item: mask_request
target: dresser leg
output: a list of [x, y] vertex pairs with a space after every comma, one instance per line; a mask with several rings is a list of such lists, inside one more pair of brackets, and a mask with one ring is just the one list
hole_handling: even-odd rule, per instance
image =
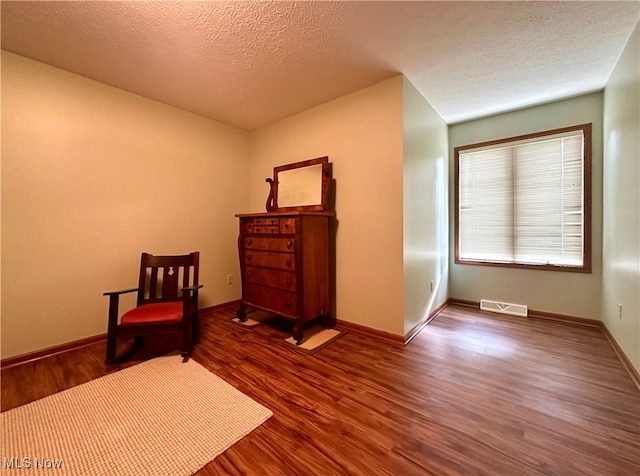
[[335, 327], [336, 323], [336, 318], [332, 316], [330, 312], [324, 315], [325, 324], [326, 328], [331, 329]]
[[247, 319], [247, 311], [246, 313], [247, 308], [246, 304], [243, 302], [241, 302], [239, 307], [237, 311], [236, 312], [236, 316], [241, 322], [245, 322]]
[[293, 330], [293, 334], [292, 336], [296, 342], [296, 345], [300, 345], [302, 342], [304, 335], [304, 322], [302, 321], [296, 321], [296, 323]]

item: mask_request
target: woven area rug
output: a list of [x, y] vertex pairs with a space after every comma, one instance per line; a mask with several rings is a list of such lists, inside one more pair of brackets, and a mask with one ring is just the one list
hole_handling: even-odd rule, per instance
[[328, 329], [322, 326], [316, 325], [304, 331], [304, 337], [300, 345], [297, 345], [293, 337], [285, 338], [285, 342], [298, 350], [306, 353], [313, 354], [321, 350], [341, 337], [346, 333], [335, 329]]
[[272, 416], [272, 412], [237, 390], [193, 360], [183, 363], [180, 355], [171, 355], [148, 361], [5, 412], [1, 414], [2, 434], [2, 474], [30, 475], [41, 474], [92, 476], [191, 475]]

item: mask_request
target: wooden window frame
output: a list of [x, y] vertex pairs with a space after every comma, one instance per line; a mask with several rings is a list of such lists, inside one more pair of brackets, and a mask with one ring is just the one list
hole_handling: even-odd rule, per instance
[[[591, 237], [592, 223], [592, 123], [584, 124], [533, 133], [461, 146], [454, 148], [455, 174], [454, 208], [455, 212], [455, 264], [529, 269], [586, 273], [592, 273], [592, 241]], [[582, 266], [543, 264], [505, 262], [482, 260], [461, 260], [459, 256], [459, 172], [459, 153], [471, 149], [499, 145], [507, 145], [512, 142], [534, 139], [564, 133], [573, 132], [581, 130], [584, 138], [583, 175], [584, 188], [583, 193], [583, 257]]]

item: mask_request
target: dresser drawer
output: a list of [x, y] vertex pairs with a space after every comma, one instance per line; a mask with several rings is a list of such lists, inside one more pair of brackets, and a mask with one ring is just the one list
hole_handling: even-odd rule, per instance
[[248, 284], [245, 288], [245, 293], [243, 298], [248, 304], [263, 307], [284, 315], [297, 316], [297, 294], [271, 288]]
[[285, 234], [294, 234], [296, 230], [296, 219], [294, 218], [282, 218], [280, 221], [280, 233]]
[[291, 271], [295, 270], [295, 258], [293, 254], [262, 251], [247, 250], [244, 254], [244, 264], [249, 265], [289, 270]]
[[280, 222], [279, 218], [267, 217], [269, 218], [253, 218], [253, 221], [254, 225], [259, 226], [279, 226], [279, 222]]
[[288, 238], [270, 237], [265, 237], [245, 236], [243, 239], [243, 245], [245, 249], [249, 249], [273, 251], [294, 252], [295, 246], [295, 241], [293, 237]]
[[249, 284], [257, 284], [282, 289], [287, 291], [294, 292], [297, 290], [296, 281], [296, 273], [294, 272], [272, 269], [249, 266], [245, 268], [244, 281]]
[[246, 219], [242, 220], [242, 234], [276, 234], [280, 232], [279, 219], [272, 219], [256, 218], [254, 219]]
[[265, 226], [261, 225], [259, 226], [249, 223], [244, 231], [245, 234], [275, 234], [279, 233], [279, 226]]

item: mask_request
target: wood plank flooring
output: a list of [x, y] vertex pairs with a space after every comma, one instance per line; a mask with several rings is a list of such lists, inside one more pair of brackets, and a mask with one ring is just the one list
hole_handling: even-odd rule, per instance
[[[449, 306], [406, 347], [352, 331], [313, 356], [297, 351], [283, 342], [291, 330], [281, 321], [250, 328], [232, 322], [233, 310], [221, 310], [203, 315], [201, 339], [192, 358], [273, 411], [273, 417], [201, 470], [200, 475], [246, 474], [251, 475], [455, 475], [483, 474], [498, 475], [640, 475], [640, 394], [599, 329], [486, 313], [460, 306]], [[104, 343], [100, 343], [1, 372], [2, 411], [104, 375]], [[132, 363], [167, 351], [166, 342], [150, 342]]]

